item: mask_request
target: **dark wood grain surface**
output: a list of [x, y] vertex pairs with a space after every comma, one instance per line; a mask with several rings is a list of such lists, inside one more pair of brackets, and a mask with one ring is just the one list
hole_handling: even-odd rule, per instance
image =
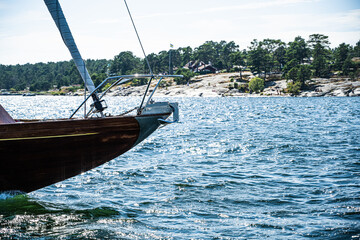
[[134, 117], [113, 117], [107, 118], [76, 120], [61, 120], [55, 121], [18, 123], [10, 124], [0, 124], [0, 191], [15, 190], [20, 190], [26, 192], [30, 192], [74, 176], [100, 165], [122, 154], [132, 148], [138, 137], [139, 133], [139, 125]]

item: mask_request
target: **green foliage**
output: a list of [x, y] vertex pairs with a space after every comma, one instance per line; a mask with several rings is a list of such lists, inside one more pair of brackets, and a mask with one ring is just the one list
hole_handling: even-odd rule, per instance
[[238, 88], [239, 92], [244, 92], [244, 93], [249, 91], [249, 85], [247, 84], [241, 84], [241, 86], [240, 84]]
[[139, 79], [133, 79], [130, 84], [132, 86], [141, 86], [147, 84], [148, 80], [149, 79], [143, 78]]
[[289, 61], [285, 64], [285, 65], [283, 69], [283, 74], [286, 78], [286, 76], [290, 70], [299, 65], [299, 63], [297, 59], [293, 59]]
[[214, 42], [212, 41], [208, 41], [196, 48], [195, 47], [195, 51], [194, 55], [195, 59], [198, 59], [205, 62], [213, 62], [216, 60], [218, 60], [216, 45], [218, 45]]
[[306, 42], [302, 37], [299, 36], [295, 38], [293, 42], [291, 42], [288, 44], [289, 46], [286, 51], [285, 56], [287, 62], [293, 60], [298, 64], [304, 63], [304, 60], [308, 59], [310, 56], [310, 50]]
[[50, 89], [51, 85], [49, 82], [45, 81], [36, 81], [35, 83], [31, 85], [29, 90], [32, 91], [46, 91]]
[[[52, 62], [46, 63], [42, 63], [18, 65], [0, 65], [0, 89], [9, 89], [13, 87], [18, 91], [23, 90], [29, 87], [31, 91], [44, 91], [52, 88], [56, 85], [58, 89], [62, 86], [67, 86], [71, 84], [83, 84], [82, 80], [73, 62], [74, 61], [62, 61], [56, 63]], [[106, 60], [87, 60], [86, 63], [89, 72], [96, 72], [99, 74], [105, 74], [108, 65], [110, 61]]]
[[309, 45], [310, 43], [313, 58], [312, 67], [314, 70], [314, 76], [319, 77], [323, 77], [325, 78], [329, 76], [330, 70], [328, 63], [328, 61], [330, 58], [330, 54], [329, 45], [330, 43], [327, 36], [320, 34], [312, 34], [311, 36], [310, 34]]
[[[334, 61], [334, 62], [333, 66], [335, 71], [342, 71], [344, 67], [345, 62], [348, 58], [351, 49], [350, 45], [343, 43], [338, 46], [340, 47], [335, 48], [333, 55]], [[348, 62], [347, 64], [349, 64]]]
[[287, 80], [292, 80], [300, 83], [300, 88], [303, 89], [305, 85], [305, 81], [310, 79], [311, 77], [312, 72], [311, 71], [310, 66], [306, 65], [297, 65], [290, 69], [290, 71], [288, 71], [286, 75], [285, 74]]
[[314, 55], [315, 57], [312, 64], [312, 68], [314, 69], [314, 76], [316, 77], [320, 77], [325, 78], [329, 77], [330, 71], [330, 70], [327, 64], [327, 60], [325, 56], [321, 55]]
[[281, 72], [283, 68], [287, 61], [286, 60], [286, 44], [282, 42], [281, 42], [274, 52], [273, 56], [275, 63], [275, 67], [277, 72]]
[[106, 91], [106, 89], [107, 89], [113, 84], [111, 82], [107, 82], [105, 85], [105, 87], [104, 85], [101, 89], [101, 91]]
[[252, 79], [251, 79], [249, 83], [249, 90], [251, 90], [253, 92], [258, 93], [264, 90], [265, 82], [263, 79], [256, 77]]
[[230, 60], [232, 65], [240, 66], [235, 68], [230, 69], [230, 72], [239, 71], [240, 73], [240, 77], [242, 80], [242, 70], [241, 66], [245, 65], [245, 57], [246, 53], [244, 52], [236, 51], [238, 52], [234, 52], [229, 55]]
[[71, 86], [66, 89], [70, 92], [75, 92], [79, 90], [85, 88], [82, 86]]
[[311, 71], [310, 66], [306, 65], [298, 65], [290, 69], [285, 75], [287, 80], [292, 80], [287, 82], [287, 92], [292, 93], [290, 94], [298, 95], [300, 92], [300, 90], [304, 89], [305, 85], [305, 81], [310, 79], [311, 75]]
[[312, 73], [311, 69], [309, 65], [300, 65], [298, 68], [298, 72], [296, 78], [296, 80], [302, 82], [300, 83], [304, 84], [306, 80], [310, 80]]
[[[193, 50], [192, 48], [188, 46], [188, 47], [179, 48], [177, 51], [178, 51], [181, 57], [181, 61], [180, 66], [185, 66], [189, 61], [193, 60]], [[176, 63], [175, 66], [177, 66]]]
[[21, 91], [25, 89], [26, 89], [26, 84], [24, 83], [20, 83], [16, 84], [14, 88], [15, 88], [16, 91]]
[[341, 68], [342, 72], [342, 75], [349, 76], [351, 73], [351, 69], [354, 69], [356, 65], [351, 61], [350, 57], [347, 57], [343, 63], [341, 67], [343, 68]]
[[233, 52], [229, 54], [229, 57], [232, 65], [236, 65], [240, 66], [241, 65], [245, 65], [245, 53], [238, 51], [237, 52]]
[[294, 41], [289, 43], [289, 47], [287, 49], [285, 53], [286, 62], [283, 69], [283, 75], [287, 79], [297, 79], [297, 78], [299, 67], [303, 63], [310, 58], [310, 50], [307, 43], [306, 43], [304, 39], [299, 36], [297, 37], [296, 37]]
[[261, 43], [260, 43], [255, 39], [251, 42], [252, 46], [251, 45], [250, 50], [248, 53], [248, 58], [250, 66], [250, 68], [252, 72], [261, 73], [261, 72], [266, 70], [266, 66], [268, 59], [269, 61], [269, 56], [264, 48], [263, 48]]
[[287, 92], [293, 94], [293, 95], [297, 95], [301, 92], [300, 91], [302, 84], [300, 81], [289, 81], [287, 84]]
[[264, 73], [264, 77], [269, 72], [277, 71], [281, 71], [282, 66], [285, 62], [285, 58], [279, 54], [285, 54], [285, 43], [280, 40], [269, 39], [265, 39], [259, 42], [255, 39], [251, 43], [250, 50], [248, 53], [248, 59], [250, 66], [251, 71], [257, 73], [257, 74]]
[[238, 82], [234, 82], [232, 85], [231, 82], [228, 86], [229, 90], [236, 89], [240, 92], [244, 92], [243, 93], [250, 91], [249, 90], [248, 84], [239, 84]]
[[188, 69], [182, 68], [181, 68], [177, 70], [175, 74], [178, 75], [183, 75], [183, 78], [174, 78], [174, 82], [175, 81], [177, 85], [187, 84], [194, 75], [195, 77], [195, 74]]
[[296, 80], [298, 73], [298, 66], [294, 66], [296, 67], [291, 68], [287, 73], [285, 76], [287, 80]]
[[110, 69], [111, 74], [122, 75], [134, 74], [138, 72], [142, 72], [142, 60], [139, 58], [133, 55], [133, 53], [129, 51], [124, 51], [126, 52], [121, 52], [121, 53], [114, 57], [114, 59], [111, 64]]
[[[153, 72], [156, 73], [168, 73], [169, 69], [169, 51], [162, 51], [157, 54], [153, 53], [149, 55], [148, 56], [148, 60]], [[172, 67], [174, 66], [174, 62], [178, 61], [180, 59], [177, 59], [178, 54], [172, 50], [171, 58], [172, 62]], [[147, 63], [144, 60], [144, 69], [148, 69]]]
[[100, 84], [107, 78], [107, 74], [103, 72], [104, 73], [94, 73], [91, 75], [91, 79], [93, 80], [95, 87], [96, 87]]
[[[355, 57], [360, 57], [360, 40], [353, 46], [343, 43], [336, 48], [331, 50], [327, 36], [320, 34], [311, 34], [307, 42], [301, 37], [297, 37], [286, 45], [283, 41], [273, 39], [253, 40], [247, 50], [240, 51], [238, 46], [232, 41], [228, 42], [224, 41], [208, 41], [193, 49], [189, 46], [171, 50], [171, 66], [178, 69], [186, 78], [176, 80], [177, 84], [186, 84], [192, 76], [190, 72], [182, 72], [182, 67], [190, 61], [202, 61], [206, 63], [211, 62], [220, 72], [239, 71], [242, 79], [242, 69], [236, 69], [232, 66], [245, 66], [253, 72], [266, 76], [271, 72], [282, 73], [284, 77], [303, 83], [308, 77], [311, 69], [315, 77], [329, 77], [332, 71], [339, 71], [342, 75], [356, 78], [360, 75], [360, 64], [351, 60]], [[17, 92], [29, 88], [33, 91], [44, 91], [55, 87], [59, 89], [63, 86], [68, 86], [76, 84], [84, 84], [73, 61], [55, 62], [18, 65], [0, 65], [0, 89], [7, 89], [14, 88]], [[145, 73], [149, 71], [146, 61], [137, 57], [131, 51], [124, 51], [115, 56], [113, 60], [86, 60], [86, 65], [96, 86], [111, 74], [124, 74]], [[154, 74], [169, 72], [169, 51], [162, 51], [158, 53], [152, 53], [147, 56]], [[146, 80], [136, 80], [131, 84], [136, 85], [146, 84]], [[305, 63], [310, 67], [302, 68]]]
[[228, 42], [224, 41], [216, 42], [212, 41], [208, 41], [196, 48], [195, 49], [193, 55], [195, 60], [199, 60], [204, 62], [207, 63], [212, 63], [215, 68], [220, 69], [225, 69], [228, 71], [232, 68], [232, 64], [230, 56], [231, 54], [238, 51], [239, 46], [234, 43], [236, 42], [232, 41]]

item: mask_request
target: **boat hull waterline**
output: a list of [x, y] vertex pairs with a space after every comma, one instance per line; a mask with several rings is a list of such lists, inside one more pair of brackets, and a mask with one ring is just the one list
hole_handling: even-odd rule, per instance
[[168, 118], [172, 111], [166, 113], [152, 114], [148, 115], [79, 119], [44, 121], [40, 121], [6, 124], [0, 124], [0, 191], [13, 191], [30, 192], [64, 180], [92, 169], [113, 159], [129, 150], [143, 140], [158, 128], [162, 123], [158, 120]]

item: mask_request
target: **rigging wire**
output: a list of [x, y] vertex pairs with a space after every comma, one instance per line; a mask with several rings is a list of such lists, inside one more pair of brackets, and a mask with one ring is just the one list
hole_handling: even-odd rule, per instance
[[139, 42], [143, 53], [149, 69], [150, 70], [150, 74], [153, 75], [153, 73], [150, 65], [146, 54], [144, 49], [140, 38], [134, 22], [130, 11], [128, 6], [126, 0], [124, 0], [124, 2], [126, 6], [128, 12], [133, 26]]
[[154, 77], [153, 78], [153, 73], [149, 62], [143, 46], [137, 30], [134, 22], [130, 11], [128, 6], [126, 0], [124, 0], [124, 2], [126, 6], [128, 12], [133, 26], [139, 42], [147, 64], [150, 71], [151, 77], [149, 81], [146, 89], [144, 94], [140, 105], [138, 109], [138, 115], [140, 115], [142, 110], [142, 107], [148, 91], [151, 84], [151, 82]]

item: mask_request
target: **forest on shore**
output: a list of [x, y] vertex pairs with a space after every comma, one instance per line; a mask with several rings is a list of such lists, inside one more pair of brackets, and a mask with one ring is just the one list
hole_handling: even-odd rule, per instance
[[[208, 41], [193, 49], [188, 46], [149, 54], [147, 58], [154, 73], [166, 73], [170, 71], [185, 75], [184, 80], [175, 82], [184, 85], [193, 74], [187, 69], [182, 68], [191, 61], [201, 61], [212, 66], [222, 72], [240, 72], [246, 69], [264, 78], [274, 73], [280, 74], [294, 84], [298, 84], [299, 88], [303, 86], [306, 80], [312, 77], [321, 78], [328, 78], [333, 75], [344, 76], [354, 79], [358, 78], [360, 74], [360, 40], [353, 46], [344, 42], [334, 48], [330, 48], [330, 42], [327, 36], [320, 34], [311, 34], [307, 40], [300, 36], [296, 37], [292, 42], [286, 43], [278, 39], [265, 39], [261, 41], [254, 39], [247, 49], [240, 50], [239, 46], [233, 41], [228, 42], [224, 41], [217, 42], [213, 41]], [[34, 91], [46, 91], [52, 89], [59, 89], [64, 86], [69, 86], [83, 83], [73, 61], [68, 61], [15, 65], [0, 65], [0, 89], [7, 89], [13, 91], [29, 90]], [[145, 60], [136, 56], [130, 51], [123, 51], [110, 60], [103, 59], [95, 60], [90, 59], [85, 61], [95, 85], [100, 84], [107, 76], [140, 73], [148, 73], [149, 71]], [[133, 84], [137, 85], [146, 84], [144, 80], [136, 80]], [[169, 57], [171, 53], [171, 65], [169, 69]]]

